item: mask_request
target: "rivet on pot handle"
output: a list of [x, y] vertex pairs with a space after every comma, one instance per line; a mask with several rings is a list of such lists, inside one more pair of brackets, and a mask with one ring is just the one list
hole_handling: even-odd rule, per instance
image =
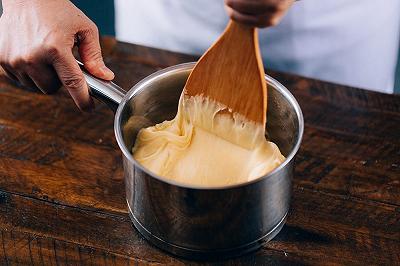
[[83, 63], [77, 61], [82, 71], [86, 81], [89, 87], [89, 91], [90, 95], [99, 100], [105, 103], [115, 112], [126, 93], [123, 89], [114, 83], [109, 81], [102, 80], [92, 75], [85, 69]]

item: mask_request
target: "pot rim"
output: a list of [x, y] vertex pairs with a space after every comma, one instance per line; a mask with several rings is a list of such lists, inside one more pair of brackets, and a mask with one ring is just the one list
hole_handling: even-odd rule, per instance
[[168, 67], [151, 74], [140, 81], [129, 90], [121, 101], [115, 114], [114, 125], [114, 131], [118, 145], [126, 159], [127, 159], [136, 167], [140, 169], [150, 176], [159, 180], [160, 181], [171, 185], [188, 189], [203, 190], [215, 190], [230, 189], [247, 186], [259, 182], [268, 178], [283, 169], [295, 156], [300, 146], [303, 137], [304, 127], [304, 118], [300, 107], [294, 96], [290, 93], [288, 89], [275, 79], [266, 74], [265, 73], [265, 78], [268, 83], [273, 85], [293, 106], [297, 115], [299, 122], [298, 138], [294, 147], [290, 152], [283, 163], [267, 174], [246, 182], [223, 186], [197, 186], [175, 181], [158, 175], [144, 167], [134, 159], [131, 153], [125, 145], [122, 134], [121, 125], [122, 113], [125, 106], [135, 95], [141, 92], [145, 88], [147, 84], [151, 83], [155, 80], [167, 74], [184, 70], [188, 70], [193, 68], [196, 62], [189, 62]]

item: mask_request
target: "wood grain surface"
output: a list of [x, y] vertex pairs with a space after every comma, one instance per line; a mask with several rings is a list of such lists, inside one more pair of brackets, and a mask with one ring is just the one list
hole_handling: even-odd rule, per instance
[[[121, 155], [113, 135], [113, 113], [100, 102], [93, 114], [81, 114], [63, 89], [51, 97], [18, 86], [0, 77], [0, 265], [156, 265], [160, 264], [279, 265], [400, 265], [400, 96], [387, 95], [269, 71], [270, 75], [282, 82], [294, 95], [301, 105], [305, 119], [305, 134], [297, 159], [291, 208], [287, 223], [279, 235], [257, 252], [232, 260], [198, 262], [185, 260], [169, 255], [147, 243], [132, 226], [126, 208]], [[117, 42], [110, 38], [103, 38], [102, 43], [106, 62], [116, 74], [116, 82], [127, 89], [144, 77], [161, 68], [183, 62], [194, 61], [194, 57]]]

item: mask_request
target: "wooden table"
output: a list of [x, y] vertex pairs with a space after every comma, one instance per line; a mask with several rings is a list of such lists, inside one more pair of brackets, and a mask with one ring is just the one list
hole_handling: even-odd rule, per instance
[[[126, 208], [121, 155], [113, 135], [113, 113], [103, 104], [98, 104], [95, 113], [81, 114], [63, 90], [52, 97], [19, 88], [2, 78], [0, 85], [0, 265], [82, 265], [181, 264], [189, 262], [165, 253], [147, 243], [132, 226]], [[275, 72], [268, 72], [289, 88], [301, 105], [305, 118], [305, 134], [297, 159], [291, 208], [287, 223], [279, 235], [257, 252], [240, 258], [223, 261], [227, 264], [328, 264], [393, 265], [400, 263], [400, 97], [371, 92]], [[182, 62], [193, 61], [194, 57], [117, 42], [105, 37], [102, 41], [106, 61], [116, 73], [116, 82], [127, 89], [144, 77], [159, 69]]]

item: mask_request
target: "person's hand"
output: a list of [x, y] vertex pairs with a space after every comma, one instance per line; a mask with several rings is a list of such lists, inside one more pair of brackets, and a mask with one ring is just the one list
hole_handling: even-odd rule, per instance
[[278, 24], [289, 8], [296, 0], [225, 0], [225, 6], [231, 19], [241, 23], [255, 27], [262, 27], [274, 26]]
[[80, 109], [87, 110], [93, 108], [93, 102], [88, 93], [88, 88], [82, 73], [72, 53], [73, 45], [79, 44], [79, 53], [86, 69], [92, 74], [103, 79], [110, 80], [114, 78], [114, 74], [104, 64], [99, 43], [99, 35], [96, 25], [68, 0], [3, 0], [3, 14], [0, 19], [0, 65], [9, 77], [28, 87], [37, 87], [45, 93], [51, 93], [57, 90], [62, 83], [69, 92], [73, 99]]

